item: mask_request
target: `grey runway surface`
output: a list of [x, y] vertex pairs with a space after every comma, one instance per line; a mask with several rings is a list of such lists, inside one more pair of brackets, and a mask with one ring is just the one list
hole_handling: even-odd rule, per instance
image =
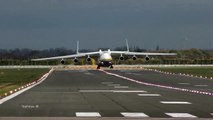
[[[0, 104], [0, 117], [128, 117], [138, 117], [149, 118], [147, 117], [160, 118], [173, 118], [177, 117], [196, 118], [213, 118], [213, 96], [180, 91], [135, 83], [115, 76], [109, 75], [103, 72], [96, 70], [67, 70], [65, 71], [55, 71], [43, 82], [37, 86], [2, 104]], [[155, 72], [140, 70], [141, 71], [133, 70], [108, 70], [108, 72], [134, 79], [135, 80], [160, 85], [197, 90], [202, 91], [213, 92], [213, 81], [196, 78], [180, 76], [178, 75], [167, 75]]]

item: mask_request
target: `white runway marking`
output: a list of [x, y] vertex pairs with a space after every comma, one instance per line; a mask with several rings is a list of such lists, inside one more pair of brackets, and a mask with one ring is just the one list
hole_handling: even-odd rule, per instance
[[125, 117], [150, 117], [144, 113], [140, 113], [134, 112], [136, 113], [132, 112], [133, 113], [127, 112], [122, 112], [121, 114]]
[[212, 115], [213, 115], [213, 113], [209, 113]]
[[189, 102], [178, 101], [160, 101], [160, 103], [165, 104], [193, 104]]
[[97, 112], [76, 112], [76, 116], [79, 117], [101, 117], [101, 115]]
[[138, 96], [149, 97], [157, 97], [162, 95], [159, 94], [138, 94]]
[[100, 82], [103, 84], [113, 84], [113, 82]]
[[164, 114], [168, 115], [172, 117], [179, 118], [197, 118], [197, 116], [192, 115], [188, 113], [166, 113]]
[[190, 85], [190, 83], [179, 83], [177, 84], [186, 85]]
[[143, 93], [148, 91], [138, 90], [79, 90], [79, 92], [107, 92], [120, 93]]
[[129, 88], [129, 86], [114, 86], [114, 88], [120, 88], [124, 89], [125, 88]]
[[79, 92], [113, 92], [113, 90], [79, 90]]
[[209, 85], [195, 85], [193, 86], [200, 87], [207, 87]]
[[109, 84], [106, 86], [120, 86], [120, 84]]
[[143, 93], [148, 91], [138, 90], [115, 90], [112, 92], [117, 93]]
[[88, 75], [95, 75], [92, 73], [86, 72], [83, 74]]

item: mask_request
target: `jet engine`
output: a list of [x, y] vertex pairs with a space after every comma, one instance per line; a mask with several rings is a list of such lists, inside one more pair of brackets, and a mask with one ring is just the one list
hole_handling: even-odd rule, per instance
[[137, 58], [135, 55], [131, 58], [134, 60], [138, 59]]
[[59, 62], [64, 65], [65, 64], [65, 60], [63, 59]]
[[124, 59], [125, 58], [121, 55], [119, 58], [119, 60], [123, 61]]
[[149, 56], [146, 56], [145, 59], [147, 61], [151, 60], [150, 59]]
[[78, 59], [76, 57], [73, 61], [75, 62], [73, 63], [77, 63], [78, 61]]
[[86, 60], [88, 62], [92, 61], [90, 60], [92, 59], [88, 56]]

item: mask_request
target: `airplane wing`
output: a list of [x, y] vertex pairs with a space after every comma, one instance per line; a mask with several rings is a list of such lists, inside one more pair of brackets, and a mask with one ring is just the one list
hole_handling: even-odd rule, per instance
[[126, 40], [126, 43], [127, 51], [111, 51], [110, 50], [111, 54], [115, 54], [128, 55], [140, 55], [144, 56], [142, 55], [147, 56], [165, 56], [170, 55], [168, 56], [177, 55], [177, 53], [158, 53], [144, 52], [130, 52], [127, 38]]
[[136, 52], [122, 51], [111, 51], [110, 50], [111, 54], [116, 54], [129, 55], [141, 55], [148, 56], [146, 55], [153, 56], [165, 56], [170, 55], [168, 56], [177, 55], [177, 53], [158, 53], [144, 52]]
[[99, 50], [98, 52], [94, 52], [82, 53], [75, 54], [62, 56], [52, 57], [43, 58], [35, 59], [30, 60], [32, 61], [38, 61], [51, 60], [64, 59], [70, 58], [81, 57], [87, 56], [100, 54]]

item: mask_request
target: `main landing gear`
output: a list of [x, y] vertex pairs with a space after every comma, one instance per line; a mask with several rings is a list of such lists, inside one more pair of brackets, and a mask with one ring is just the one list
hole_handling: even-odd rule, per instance
[[112, 62], [108, 61], [103, 61], [99, 62], [99, 63], [97, 67], [97, 69], [100, 69], [100, 67], [110, 67], [108, 68], [113, 69], [114, 68], [112, 64]]
[[97, 66], [97, 69], [100, 69], [100, 66]]

